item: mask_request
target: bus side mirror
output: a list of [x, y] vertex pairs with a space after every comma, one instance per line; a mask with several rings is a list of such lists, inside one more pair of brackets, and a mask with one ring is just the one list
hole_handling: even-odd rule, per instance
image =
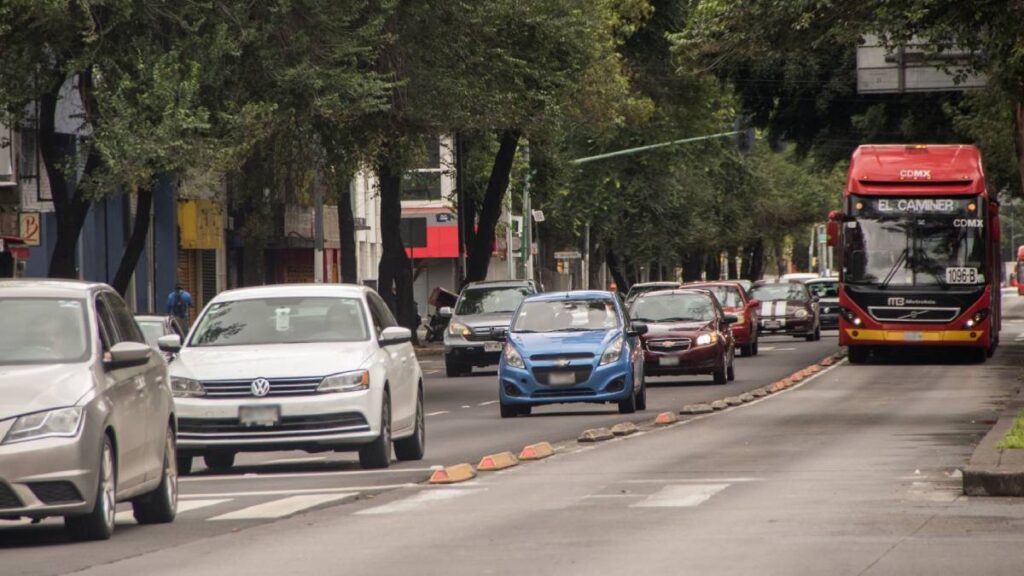
[[829, 215], [826, 227], [827, 246], [833, 247], [837, 245], [840, 231], [840, 222], [843, 214], [839, 211], [832, 211]]

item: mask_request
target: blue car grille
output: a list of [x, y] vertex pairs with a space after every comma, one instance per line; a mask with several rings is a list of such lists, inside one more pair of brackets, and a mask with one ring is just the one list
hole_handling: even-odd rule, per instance
[[550, 375], [553, 373], [572, 373], [574, 376], [574, 381], [570, 384], [578, 384], [586, 382], [590, 377], [592, 370], [591, 366], [580, 366], [567, 368], [553, 367], [534, 367], [532, 372], [537, 382], [543, 385], [550, 385]]
[[536, 398], [574, 397], [587, 396], [593, 396], [597, 394], [594, 390], [586, 388], [554, 388], [550, 389], [545, 389], [536, 391], [531, 394], [531, 397]]
[[567, 360], [572, 360], [576, 359], [581, 360], [589, 360], [595, 356], [591, 353], [550, 353], [546, 354], [537, 354], [530, 356], [530, 359], [536, 361], [555, 361], [564, 359]]

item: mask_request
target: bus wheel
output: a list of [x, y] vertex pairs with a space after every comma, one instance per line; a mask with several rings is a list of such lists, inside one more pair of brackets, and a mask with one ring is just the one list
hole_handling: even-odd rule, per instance
[[864, 346], [856, 346], [852, 345], [848, 347], [848, 359], [851, 364], [862, 364], [866, 363], [869, 352], [868, 348]]
[[972, 363], [978, 363], [978, 364], [986, 362], [986, 361], [989, 356], [988, 348], [972, 348], [969, 354], [969, 358]]

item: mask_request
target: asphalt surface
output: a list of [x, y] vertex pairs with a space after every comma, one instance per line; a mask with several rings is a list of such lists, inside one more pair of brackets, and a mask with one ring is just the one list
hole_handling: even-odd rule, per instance
[[167, 550], [238, 533], [292, 516], [303, 517], [313, 511], [326, 510], [331, 514], [349, 514], [348, 508], [376, 501], [390, 491], [414, 490], [429, 477], [433, 467], [468, 462], [476, 464], [483, 455], [506, 450], [517, 452], [525, 445], [540, 441], [572, 441], [582, 430], [626, 421], [649, 422], [661, 411], [678, 411], [684, 404], [718, 399], [760, 387], [815, 362], [837, 350], [834, 333], [825, 333], [822, 341], [813, 343], [787, 337], [762, 338], [759, 356], [736, 359], [736, 380], [726, 385], [713, 385], [710, 376], [649, 378], [648, 410], [631, 415], [619, 415], [615, 405], [558, 405], [534, 410], [534, 416], [501, 420], [498, 409], [495, 370], [478, 369], [473, 376], [454, 379], [445, 378], [442, 357], [426, 357], [420, 361], [426, 375], [427, 457], [421, 462], [396, 463], [386, 471], [362, 471], [353, 453], [310, 454], [299, 452], [240, 454], [230, 473], [211, 473], [196, 459], [194, 475], [181, 479], [179, 518], [169, 526], [136, 526], [127, 505], [121, 505], [117, 531], [112, 541], [86, 544], [69, 543], [57, 518], [38, 523], [0, 521], [0, 574], [63, 574]]
[[[1024, 348], [1024, 321], [1008, 321], [998, 355], [985, 364], [966, 364], [951, 354], [903, 356], [857, 367], [842, 363], [789, 390], [746, 405], [598, 445], [567, 447], [554, 457], [450, 487], [415, 486], [266, 524], [84, 570], [83, 575], [241, 574], [637, 574], [641, 573], [780, 574], [1019, 574], [1024, 562], [1024, 501], [968, 498], [961, 494], [959, 472], [999, 406], [1016, 389]], [[1, 567], [24, 566], [20, 548], [11, 564], [4, 550]], [[559, 416], [576, 424], [610, 415]], [[549, 420], [542, 417], [522, 420], [532, 428]], [[28, 550], [39, 558], [54, 550]], [[474, 418], [468, 412], [451, 420]]]

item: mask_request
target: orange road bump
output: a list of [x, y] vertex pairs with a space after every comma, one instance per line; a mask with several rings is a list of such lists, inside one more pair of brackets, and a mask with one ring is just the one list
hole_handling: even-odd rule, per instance
[[826, 367], [831, 366], [834, 364], [835, 360], [834, 358], [830, 356], [823, 359], [820, 363], [821, 366], [825, 366]]
[[758, 388], [752, 391], [751, 394], [754, 398], [761, 398], [766, 396], [771, 393], [765, 388], [763, 386], [762, 388]]
[[693, 404], [687, 405], [682, 409], [681, 413], [686, 414], [704, 414], [709, 413], [714, 411], [710, 404], [704, 403], [700, 403], [698, 404]]
[[773, 383], [769, 388], [772, 393], [781, 391], [788, 387], [788, 385], [785, 381], [781, 380]]
[[483, 457], [477, 467], [477, 471], [498, 471], [518, 465], [518, 460], [513, 453], [507, 451]]
[[476, 472], [471, 464], [463, 463], [439, 469], [434, 472], [429, 481], [430, 484], [450, 484], [467, 481], [476, 477]]
[[547, 442], [541, 442], [524, 447], [519, 456], [519, 460], [540, 460], [552, 456], [555, 451], [551, 444]]
[[744, 393], [739, 396], [740, 400], [745, 403], [753, 401], [755, 398], [753, 394], [751, 393]]
[[724, 410], [729, 406], [722, 400], [715, 400], [710, 405], [713, 410]]
[[724, 400], [725, 403], [730, 406], [737, 406], [742, 404], [744, 402], [740, 398], [736, 396], [726, 397]]
[[611, 429], [611, 432], [616, 436], [627, 436], [635, 433], [639, 431], [638, 427], [634, 423], [630, 422], [625, 422], [614, 425]]
[[656, 425], [663, 426], [671, 424], [678, 422], [678, 418], [674, 412], [662, 412], [656, 417], [655, 422]]
[[791, 383], [796, 383], [802, 381], [804, 377], [802, 373], [803, 372], [797, 372], [788, 377], [787, 379]]
[[614, 435], [608, 428], [598, 428], [596, 429], [589, 429], [584, 431], [577, 439], [579, 443], [588, 443], [599, 442], [613, 439]]

